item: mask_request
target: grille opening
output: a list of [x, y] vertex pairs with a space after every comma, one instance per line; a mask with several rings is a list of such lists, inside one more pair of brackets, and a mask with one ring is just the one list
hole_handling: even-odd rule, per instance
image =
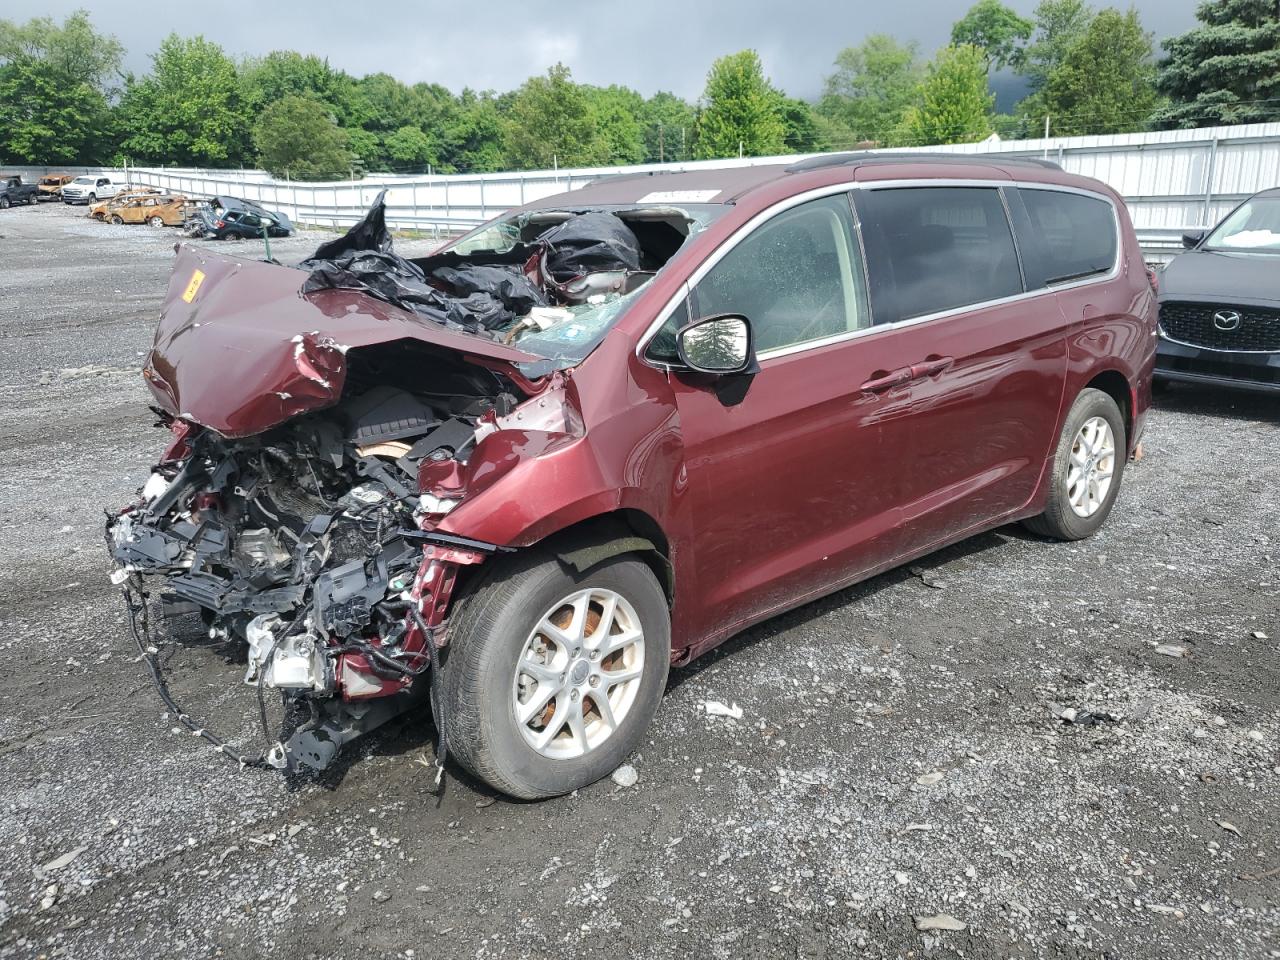
[[[1169, 338], [1192, 346], [1223, 351], [1250, 352], [1280, 352], [1280, 310], [1250, 306], [1242, 306], [1180, 302], [1165, 302], [1160, 307], [1160, 325]], [[1214, 318], [1217, 313], [1238, 313], [1240, 318], [1239, 324], [1232, 329], [1225, 330], [1216, 325]]]

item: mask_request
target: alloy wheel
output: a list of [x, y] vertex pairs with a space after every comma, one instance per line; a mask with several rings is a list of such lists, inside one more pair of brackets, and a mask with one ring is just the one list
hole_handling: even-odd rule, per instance
[[577, 591], [558, 602], [539, 619], [523, 646], [513, 677], [512, 706], [515, 721], [526, 743], [539, 754], [550, 759], [571, 759], [583, 756], [607, 741], [623, 722], [637, 699], [644, 671], [645, 641], [639, 617], [627, 598], [611, 590], [593, 587]]
[[1095, 416], [1085, 421], [1073, 439], [1067, 475], [1067, 495], [1072, 511], [1081, 518], [1088, 518], [1098, 511], [1106, 501], [1111, 486], [1116, 464], [1115, 438], [1111, 426], [1105, 418]]

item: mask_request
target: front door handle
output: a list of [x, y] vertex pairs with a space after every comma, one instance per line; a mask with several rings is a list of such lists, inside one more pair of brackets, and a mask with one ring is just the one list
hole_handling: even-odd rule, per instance
[[876, 393], [883, 392], [893, 388], [910, 382], [913, 377], [912, 368], [904, 367], [891, 371], [875, 371], [872, 378], [862, 383], [861, 388], [862, 392]]
[[921, 379], [938, 375], [951, 367], [954, 363], [954, 357], [932, 357], [910, 367], [911, 379]]

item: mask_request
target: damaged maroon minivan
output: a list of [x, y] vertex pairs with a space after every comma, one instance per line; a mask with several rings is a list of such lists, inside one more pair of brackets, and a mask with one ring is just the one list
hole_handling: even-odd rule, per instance
[[[168, 704], [188, 727], [243, 763], [323, 770], [344, 744], [430, 694], [440, 746], [494, 788], [521, 799], [559, 795], [609, 774], [640, 742], [662, 696], [668, 672], [750, 625], [965, 537], [1016, 520], [1060, 540], [1089, 537], [1107, 518], [1147, 414], [1155, 345], [1154, 292], [1122, 200], [1106, 186], [1038, 161], [920, 155], [828, 155], [794, 164], [610, 179], [512, 211], [426, 259], [406, 260], [393, 252], [380, 198], [363, 222], [295, 269], [181, 245], [145, 376], [171, 440], [135, 503], [108, 518], [108, 538], [140, 645]], [[176, 706], [163, 683], [144, 585], [154, 576], [165, 610], [200, 614], [211, 637], [236, 645], [246, 662], [245, 682], [284, 698], [285, 728], [258, 757], [223, 742]]]

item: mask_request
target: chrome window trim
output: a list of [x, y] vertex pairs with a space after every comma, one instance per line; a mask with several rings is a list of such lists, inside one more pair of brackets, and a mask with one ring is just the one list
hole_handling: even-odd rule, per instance
[[[777, 215], [809, 201], [855, 190], [891, 189], [909, 187], [979, 187], [993, 189], [1010, 188], [1070, 193], [1104, 201], [1111, 207], [1116, 236], [1116, 256], [1111, 271], [1105, 274], [1052, 285], [993, 300], [979, 302], [891, 323], [874, 325], [874, 306], [870, 306], [873, 326], [817, 340], [807, 341], [758, 354], [757, 361], [763, 362], [868, 336], [955, 316], [984, 308], [1004, 305], [1116, 279], [1121, 273], [1123, 261], [1123, 233], [1115, 200], [1104, 193], [1080, 187], [1022, 180], [913, 178], [865, 182], [848, 181], [811, 189], [784, 199], [755, 215], [714, 251], [689, 275], [678, 293], [669, 299], [638, 340], [634, 353], [642, 362], [663, 371], [683, 369], [680, 365], [647, 358], [646, 352], [652, 340], [673, 313], [711, 269], [739, 243], [765, 222]], [[861, 234], [862, 224], [850, 197], [868, 286], [870, 281]], [[1006, 204], [1006, 214], [1021, 266], [1021, 247]]]

